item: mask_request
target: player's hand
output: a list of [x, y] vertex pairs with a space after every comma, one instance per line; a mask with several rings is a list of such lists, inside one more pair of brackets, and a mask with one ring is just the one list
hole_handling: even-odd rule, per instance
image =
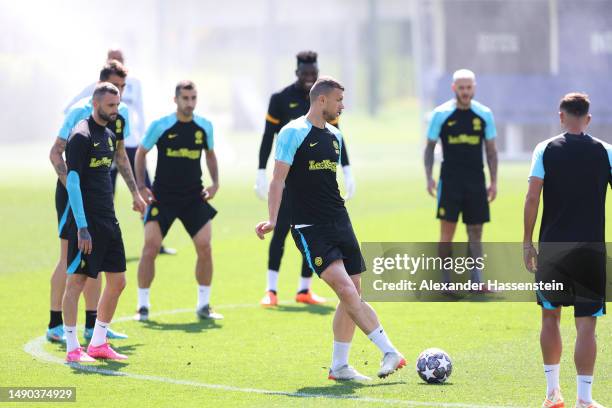
[[275, 224], [269, 221], [265, 221], [257, 224], [255, 231], [258, 237], [263, 240], [264, 239], [264, 235], [274, 230], [275, 226]]
[[150, 204], [156, 201], [156, 199], [154, 195], [151, 190], [147, 187], [142, 187], [139, 189], [139, 193], [143, 200], [144, 200], [146, 204]]
[[139, 212], [142, 216], [146, 210], [147, 204], [140, 194], [139, 192], [135, 191], [133, 194], [133, 205], [132, 210]]
[[256, 178], [256, 182], [254, 188], [256, 195], [262, 200], [267, 200], [269, 185], [267, 180], [266, 173], [265, 169], [258, 169]]
[[219, 184], [212, 184], [212, 185], [204, 189], [201, 194], [203, 200], [206, 201], [212, 200], [216, 194], [219, 188]]
[[497, 187], [496, 183], [491, 183], [491, 184], [487, 190], [488, 201], [490, 202], [494, 201], [497, 195]]
[[427, 189], [428, 193], [433, 197], [436, 197], [436, 181], [432, 178], [431, 178], [427, 180]]
[[537, 252], [535, 248], [532, 243], [523, 243], [523, 251], [524, 263], [528, 271], [532, 273], [535, 273], [537, 269]]
[[345, 190], [346, 194], [344, 198], [347, 202], [355, 193], [356, 189], [356, 185], [354, 177], [353, 177], [350, 165], [343, 166]]
[[92, 239], [89, 233], [87, 227], [83, 228], [78, 228], [78, 248], [83, 254], [87, 255], [91, 254], [93, 248]]

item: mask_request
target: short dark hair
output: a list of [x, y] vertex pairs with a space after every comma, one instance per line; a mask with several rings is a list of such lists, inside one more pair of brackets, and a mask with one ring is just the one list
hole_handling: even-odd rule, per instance
[[317, 52], [309, 50], [299, 52], [296, 56], [297, 62], [298, 69], [299, 68], [301, 64], [316, 64], [318, 55]]
[[584, 93], [573, 92], [567, 94], [561, 99], [559, 107], [560, 111], [562, 111], [566, 113], [578, 117], [586, 116], [589, 112], [590, 102], [588, 95]]
[[177, 83], [177, 84], [175, 88], [175, 96], [178, 97], [182, 89], [183, 90], [192, 90], [196, 89], [195, 83], [193, 81], [189, 80], [182, 80]]
[[119, 89], [114, 85], [108, 82], [101, 82], [96, 85], [93, 95], [93, 99], [98, 99], [102, 97], [107, 93], [109, 93], [115, 95], [120, 95]]
[[310, 91], [310, 97], [311, 103], [316, 100], [318, 96], [322, 95], [326, 95], [334, 89], [339, 89], [344, 92], [344, 87], [336, 80], [334, 78], [327, 76], [322, 76], [315, 82]]
[[108, 60], [100, 72], [99, 77], [99, 81], [107, 81], [112, 75], [116, 75], [124, 79], [127, 75], [127, 70], [120, 61], [116, 60]]

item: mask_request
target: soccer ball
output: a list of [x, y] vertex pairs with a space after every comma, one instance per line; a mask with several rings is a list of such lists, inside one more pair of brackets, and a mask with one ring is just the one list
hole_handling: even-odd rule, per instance
[[445, 382], [450, 376], [452, 372], [452, 362], [448, 354], [443, 350], [435, 348], [431, 348], [423, 351], [419, 356], [417, 360], [416, 367], [417, 372], [420, 378], [424, 381], [431, 384], [439, 384]]

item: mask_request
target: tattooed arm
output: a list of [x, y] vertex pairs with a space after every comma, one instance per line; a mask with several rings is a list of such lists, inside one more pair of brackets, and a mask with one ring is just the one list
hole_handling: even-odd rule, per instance
[[133, 209], [143, 214], [146, 208], [146, 204], [140, 195], [135, 180], [123, 140], [117, 140], [116, 158], [115, 156], [117, 168], [119, 172], [125, 181], [133, 197]]
[[62, 139], [58, 137], [52, 147], [50, 151], [49, 158], [56, 172], [59, 179], [64, 186], [66, 185], [67, 167], [63, 157], [63, 154], [66, 148], [67, 141]]
[[486, 141], [485, 143], [487, 162], [490, 174], [490, 185], [488, 189], [488, 196], [489, 202], [493, 201], [496, 197], [497, 193], [497, 180], [498, 158], [497, 150], [495, 140], [491, 139]]

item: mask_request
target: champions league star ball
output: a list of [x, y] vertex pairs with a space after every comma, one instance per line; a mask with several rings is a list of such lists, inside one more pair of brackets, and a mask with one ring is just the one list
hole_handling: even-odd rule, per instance
[[447, 353], [440, 349], [434, 348], [430, 348], [422, 352], [417, 359], [416, 370], [420, 378], [424, 381], [431, 384], [440, 384], [445, 382], [450, 376], [452, 372], [452, 361]]

